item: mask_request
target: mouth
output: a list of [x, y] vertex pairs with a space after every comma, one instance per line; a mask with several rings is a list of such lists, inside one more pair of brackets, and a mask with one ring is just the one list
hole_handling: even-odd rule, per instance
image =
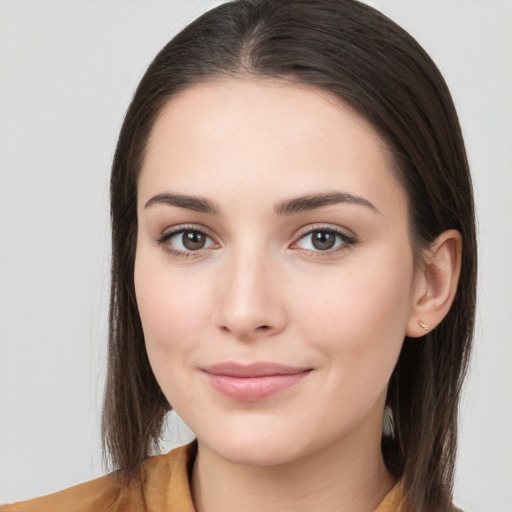
[[251, 402], [258, 401], [279, 393], [297, 384], [311, 372], [312, 368], [304, 368], [264, 362], [245, 365], [229, 362], [200, 368], [214, 390], [232, 399], [239, 401]]

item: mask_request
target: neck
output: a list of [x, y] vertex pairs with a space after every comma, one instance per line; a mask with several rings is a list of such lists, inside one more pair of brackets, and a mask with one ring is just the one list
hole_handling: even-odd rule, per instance
[[292, 461], [270, 466], [264, 466], [235, 463], [225, 459], [200, 442], [192, 476], [192, 489], [197, 512], [236, 512], [253, 512], [273, 510], [298, 512], [315, 510], [343, 512], [373, 512], [396, 482], [387, 470], [381, 455], [379, 434], [370, 438], [363, 436], [360, 443], [346, 442], [325, 448]]

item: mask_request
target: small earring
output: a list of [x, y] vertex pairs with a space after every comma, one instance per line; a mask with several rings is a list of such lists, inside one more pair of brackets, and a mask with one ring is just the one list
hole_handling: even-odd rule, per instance
[[392, 410], [389, 405], [387, 405], [384, 412], [383, 429], [383, 435], [393, 438], [395, 437], [394, 432], [395, 432], [394, 419]]
[[419, 325], [423, 330], [428, 331], [429, 329], [429, 327], [423, 320], [419, 319], [418, 322]]

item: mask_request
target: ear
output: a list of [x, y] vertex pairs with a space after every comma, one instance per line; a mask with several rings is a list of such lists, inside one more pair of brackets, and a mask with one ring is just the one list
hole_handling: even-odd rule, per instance
[[456, 293], [461, 266], [462, 237], [457, 230], [448, 230], [439, 235], [430, 247], [423, 252], [423, 262], [417, 273], [413, 300], [406, 327], [406, 335], [410, 337], [420, 337], [428, 333], [440, 323], [449, 311]]

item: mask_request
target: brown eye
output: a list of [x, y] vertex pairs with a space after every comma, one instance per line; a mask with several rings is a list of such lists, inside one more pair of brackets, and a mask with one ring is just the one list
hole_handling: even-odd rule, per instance
[[206, 235], [200, 232], [194, 231], [186, 231], [182, 233], [182, 243], [184, 247], [188, 250], [193, 251], [202, 249], [206, 244], [207, 239]]
[[334, 229], [324, 228], [320, 229], [313, 229], [302, 235], [298, 241], [294, 243], [293, 248], [306, 250], [315, 253], [320, 253], [324, 252], [328, 254], [345, 248], [356, 243], [356, 239], [348, 234]]
[[165, 234], [157, 240], [160, 245], [164, 247], [167, 251], [177, 255], [185, 255], [205, 249], [215, 248], [217, 245], [212, 239], [212, 238], [202, 231], [191, 229], [181, 229], [179, 230]]
[[321, 251], [324, 250], [328, 250], [333, 248], [336, 242], [336, 234], [332, 232], [326, 231], [313, 231], [311, 234], [311, 242], [314, 248]]

